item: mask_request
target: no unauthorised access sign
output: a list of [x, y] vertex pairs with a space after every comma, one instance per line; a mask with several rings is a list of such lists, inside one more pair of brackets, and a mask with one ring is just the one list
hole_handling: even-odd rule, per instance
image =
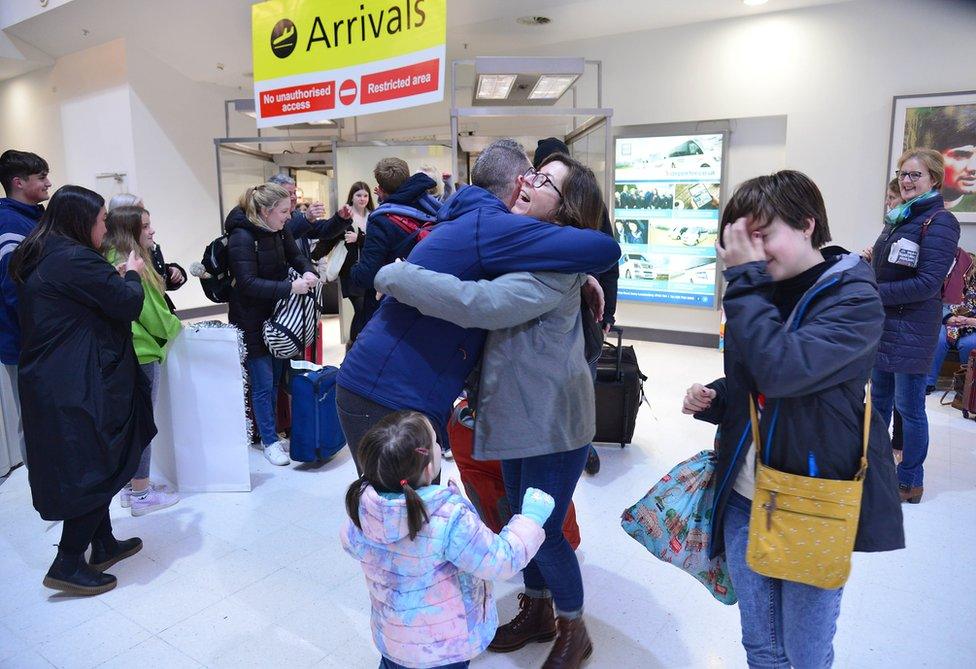
[[257, 119], [259, 127], [324, 120], [386, 111], [442, 101], [444, 92], [446, 17], [446, 0], [335, 0], [325, 3], [308, 0], [269, 0], [252, 6], [252, 41]]

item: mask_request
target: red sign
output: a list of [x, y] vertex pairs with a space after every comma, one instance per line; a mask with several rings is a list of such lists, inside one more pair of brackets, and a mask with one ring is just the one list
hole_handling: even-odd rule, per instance
[[402, 98], [423, 93], [437, 91], [439, 86], [439, 59], [433, 59], [427, 61], [404, 67], [363, 76], [361, 80], [361, 89], [360, 102], [364, 104]]
[[265, 118], [277, 116], [298, 114], [335, 108], [335, 82], [331, 81], [298, 86], [293, 86], [266, 91], [260, 93], [261, 117]]
[[345, 105], [352, 104], [355, 100], [357, 92], [357, 85], [355, 81], [347, 78], [342, 84], [339, 90], [339, 100]]

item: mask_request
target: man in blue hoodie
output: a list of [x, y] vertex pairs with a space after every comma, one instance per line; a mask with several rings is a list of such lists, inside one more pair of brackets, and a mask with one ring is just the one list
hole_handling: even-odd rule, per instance
[[[482, 152], [471, 173], [472, 185], [461, 190], [439, 211], [437, 227], [408, 255], [412, 264], [468, 280], [490, 279], [510, 272], [533, 271], [600, 273], [618, 261], [620, 248], [612, 238], [599, 232], [555, 225], [509, 212], [520, 194], [523, 175], [531, 166], [522, 148], [512, 140], [498, 140]], [[340, 420], [355, 461], [360, 437], [386, 414], [406, 408], [426, 414], [438, 427], [442, 439], [453, 404], [470, 372], [481, 357], [487, 331], [480, 329], [466, 329], [422, 313], [389, 297], [381, 305], [345, 358], [338, 377], [337, 402]]]
[[34, 230], [44, 211], [40, 203], [48, 199], [51, 183], [48, 177], [48, 163], [36, 154], [8, 149], [0, 157], [0, 183], [8, 197], [0, 198], [0, 293], [2, 300], [0, 307], [0, 360], [3, 364], [4, 374], [0, 376], [0, 400], [7, 442], [0, 447], [9, 453], [13, 465], [15, 454], [19, 451], [21, 461], [25, 460], [25, 448], [20, 413], [19, 394], [17, 388], [17, 368], [20, 351], [20, 330], [17, 312], [17, 299], [16, 290], [8, 271], [11, 255], [24, 238]]
[[441, 202], [427, 192], [437, 184], [422, 171], [411, 176], [406, 162], [400, 158], [388, 157], [380, 160], [374, 168], [374, 177], [377, 182], [376, 193], [381, 203], [369, 216], [364, 244], [358, 262], [350, 268], [350, 287], [363, 293], [363, 307], [357, 315], [351, 331], [350, 342], [355, 341], [362, 329], [377, 310], [379, 301], [374, 285], [374, 277], [381, 267], [409, 255], [415, 245], [424, 238], [436, 221]]

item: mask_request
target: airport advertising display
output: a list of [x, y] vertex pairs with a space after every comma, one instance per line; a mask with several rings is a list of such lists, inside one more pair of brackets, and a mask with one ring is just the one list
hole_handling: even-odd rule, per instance
[[647, 137], [617, 137], [615, 152], [614, 233], [622, 249], [618, 298], [666, 304], [714, 308], [716, 303], [716, 243], [720, 206], [722, 166], [725, 134], [711, 134]]
[[315, 122], [393, 110], [442, 101], [444, 92], [446, 21], [446, 0], [332, 0], [323, 3], [310, 0], [269, 0], [252, 6], [252, 40], [255, 104], [258, 127]]

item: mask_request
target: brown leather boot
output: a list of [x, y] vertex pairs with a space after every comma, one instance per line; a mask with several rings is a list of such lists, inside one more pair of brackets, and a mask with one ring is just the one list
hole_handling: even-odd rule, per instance
[[906, 502], [912, 504], [916, 504], [920, 503], [924, 489], [922, 486], [912, 487], [905, 485], [899, 485], [899, 494], [902, 503]]
[[519, 612], [512, 621], [498, 628], [488, 650], [494, 652], [510, 652], [520, 649], [531, 642], [545, 642], [550, 641], [556, 637], [556, 625], [551, 597], [535, 598], [522, 593], [518, 595], [519, 601]]
[[571, 619], [556, 617], [558, 637], [544, 664], [542, 669], [577, 669], [592, 653], [593, 648], [582, 617]]

